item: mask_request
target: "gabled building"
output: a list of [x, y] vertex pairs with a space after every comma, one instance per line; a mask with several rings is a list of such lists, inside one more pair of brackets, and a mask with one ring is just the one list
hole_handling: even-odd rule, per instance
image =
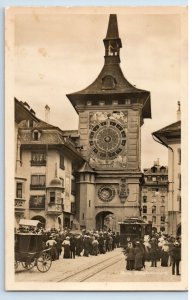
[[54, 228], [72, 227], [74, 220], [76, 223], [75, 212], [75, 197], [76, 191], [74, 173], [82, 164], [83, 160], [79, 150], [77, 131], [66, 132], [37, 118], [32, 110], [22, 102], [15, 99], [16, 146], [16, 175], [15, 180], [16, 184], [15, 211], [15, 215], [16, 227], [21, 218], [25, 218], [35, 220], [39, 220], [48, 229]]
[[180, 102], [179, 105], [177, 114], [178, 116], [178, 121], [167, 126], [157, 131], [152, 133], [153, 137], [164, 146], [168, 148], [168, 179], [169, 183], [168, 190], [168, 233], [175, 235], [181, 235], [181, 132], [180, 109]]
[[158, 159], [151, 168], [144, 169], [144, 182], [142, 187], [141, 210], [141, 215], [144, 221], [152, 223], [152, 228], [154, 232], [158, 232], [162, 231], [166, 233], [168, 232], [168, 227], [167, 229], [168, 223], [168, 170], [167, 166], [163, 166], [159, 165]]

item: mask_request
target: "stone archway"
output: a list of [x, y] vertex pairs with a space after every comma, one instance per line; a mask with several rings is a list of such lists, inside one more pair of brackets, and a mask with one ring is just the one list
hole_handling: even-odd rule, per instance
[[99, 230], [109, 231], [108, 230], [114, 231], [115, 227], [115, 215], [110, 211], [102, 211], [98, 213], [95, 218], [96, 222], [96, 229]]
[[40, 221], [42, 227], [45, 228], [46, 220], [45, 218], [39, 215], [32, 217], [31, 220], [36, 220]]

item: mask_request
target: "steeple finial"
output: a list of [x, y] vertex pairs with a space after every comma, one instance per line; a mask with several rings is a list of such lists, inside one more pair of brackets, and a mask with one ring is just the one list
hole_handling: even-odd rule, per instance
[[105, 63], [120, 63], [120, 59], [119, 55], [120, 49], [122, 46], [121, 40], [119, 37], [118, 27], [117, 18], [116, 14], [110, 14], [106, 38], [103, 40], [105, 47]]
[[117, 22], [117, 18], [116, 14], [110, 14], [109, 19], [108, 28], [107, 32], [106, 39], [115, 39], [119, 38], [118, 26]]

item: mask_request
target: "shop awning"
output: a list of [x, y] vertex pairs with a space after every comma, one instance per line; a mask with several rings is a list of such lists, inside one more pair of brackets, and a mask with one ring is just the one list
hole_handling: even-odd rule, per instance
[[36, 227], [40, 222], [41, 221], [35, 220], [22, 219], [19, 221], [19, 225], [24, 226], [31, 226]]

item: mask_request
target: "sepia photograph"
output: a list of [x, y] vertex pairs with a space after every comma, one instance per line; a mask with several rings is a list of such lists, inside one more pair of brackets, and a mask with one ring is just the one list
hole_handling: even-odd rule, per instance
[[157, 291], [187, 291], [188, 253], [188, 193], [188, 140], [187, 55], [188, 42], [187, 29], [187, 6], [157, 7], [25, 7], [6, 7], [5, 12], [5, 163], [6, 170], [5, 181], [5, 276], [6, 290], [15, 291]]

